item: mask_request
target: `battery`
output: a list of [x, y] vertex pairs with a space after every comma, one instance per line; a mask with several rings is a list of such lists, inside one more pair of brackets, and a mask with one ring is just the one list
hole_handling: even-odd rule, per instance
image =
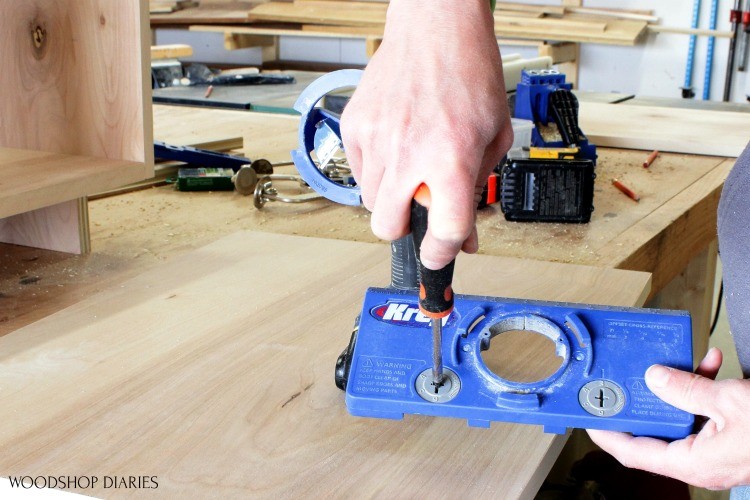
[[590, 160], [558, 160], [533, 158], [535, 159], [509, 159], [504, 165], [501, 171], [500, 205], [507, 221], [532, 222], [589, 223], [593, 209], [594, 182], [596, 177], [594, 163]]
[[233, 170], [229, 168], [199, 167], [201, 168], [180, 168], [176, 182], [177, 189], [181, 191], [214, 191], [225, 190], [230, 191], [234, 189], [234, 185], [232, 181]]

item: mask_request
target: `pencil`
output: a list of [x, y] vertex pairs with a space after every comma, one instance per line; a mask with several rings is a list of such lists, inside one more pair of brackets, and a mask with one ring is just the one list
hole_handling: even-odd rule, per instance
[[659, 151], [658, 150], [654, 150], [647, 158], [643, 163], [643, 168], [648, 168], [653, 162], [657, 157], [659, 155]]
[[640, 196], [625, 185], [617, 179], [613, 179], [612, 184], [619, 190], [634, 201], [639, 202]]

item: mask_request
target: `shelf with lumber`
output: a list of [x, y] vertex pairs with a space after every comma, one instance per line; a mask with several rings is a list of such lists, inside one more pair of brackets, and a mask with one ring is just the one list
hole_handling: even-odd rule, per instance
[[[294, 0], [289, 2], [273, 1], [261, 3], [239, 2], [225, 3], [217, 2], [203, 3], [198, 7], [181, 10], [171, 14], [152, 16], [152, 28], [167, 25], [212, 25], [219, 26], [231, 33], [240, 26], [270, 30], [267, 35], [315, 36], [346, 35], [353, 38], [382, 39], [388, 4], [384, 2], [337, 0]], [[531, 5], [499, 1], [494, 15], [496, 35], [501, 38], [512, 38], [528, 40], [575, 42], [620, 45], [635, 45], [646, 32], [648, 24], [657, 20], [647, 11], [609, 10], [578, 7]]]

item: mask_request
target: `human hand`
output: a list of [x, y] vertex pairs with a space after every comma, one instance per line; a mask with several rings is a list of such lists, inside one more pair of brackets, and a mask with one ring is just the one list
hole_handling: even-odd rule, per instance
[[367, 67], [360, 83], [342, 116], [341, 130], [349, 164], [361, 190], [362, 202], [372, 213], [371, 225], [376, 237], [387, 240], [397, 239], [409, 233], [410, 207], [413, 195], [422, 182], [429, 187], [432, 201], [429, 214], [428, 229], [421, 247], [421, 260], [430, 269], [441, 269], [461, 251], [476, 252], [478, 243], [475, 225], [476, 207], [489, 174], [511, 146], [513, 138], [503, 79], [502, 64], [494, 32], [493, 20], [488, 0], [433, 0], [429, 2], [413, 0], [391, 0], [383, 42]]
[[649, 368], [646, 373], [646, 383], [652, 392], [669, 404], [694, 414], [709, 417], [698, 433], [670, 443], [656, 439], [607, 431], [587, 430], [593, 441], [627, 467], [640, 469], [674, 478], [696, 486], [711, 489], [726, 489], [736, 486], [750, 484], [750, 448], [748, 444], [750, 436], [750, 380], [733, 380], [713, 381], [722, 363], [722, 352], [714, 347], [707, 354], [694, 374], [656, 365]]

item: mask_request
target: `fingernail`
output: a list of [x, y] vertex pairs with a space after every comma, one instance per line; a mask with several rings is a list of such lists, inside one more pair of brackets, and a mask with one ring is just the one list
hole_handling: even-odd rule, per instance
[[671, 369], [660, 365], [652, 365], [647, 371], [645, 375], [647, 384], [651, 387], [662, 388], [666, 386], [670, 378], [671, 374]]
[[421, 261], [424, 266], [431, 270], [438, 270], [442, 268], [444, 266], [430, 259], [421, 258]]

